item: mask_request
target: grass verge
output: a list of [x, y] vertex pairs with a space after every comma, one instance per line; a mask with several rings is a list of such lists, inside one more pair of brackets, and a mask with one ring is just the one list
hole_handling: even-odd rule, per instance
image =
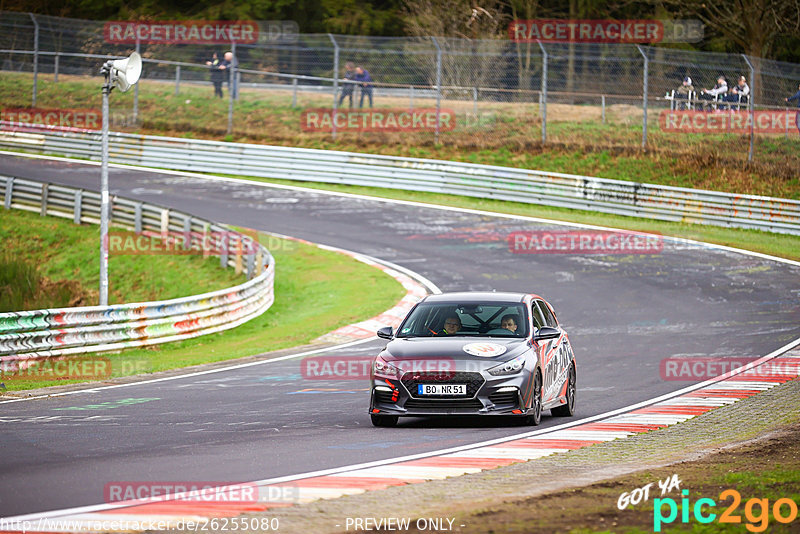
[[[243, 357], [304, 344], [338, 327], [376, 315], [394, 305], [406, 293], [401, 285], [381, 271], [344, 255], [297, 242], [260, 235], [264, 244], [268, 244], [276, 261], [275, 302], [266, 313], [234, 329], [189, 340], [144, 348], [127, 349], [118, 353], [101, 355], [111, 361], [112, 377], [154, 372]], [[94, 261], [98, 233], [95, 227], [76, 226], [69, 222], [22, 212], [10, 212], [2, 210], [0, 214], [0, 237], [6, 249], [25, 252], [26, 260], [38, 266], [46, 276], [61, 279], [76, 279], [94, 288], [98, 270]], [[244, 279], [218, 267], [218, 260], [187, 256], [125, 256], [122, 263], [119, 257], [111, 257], [109, 270], [112, 287], [118, 302], [149, 300], [194, 294], [241, 283]], [[75, 380], [30, 380], [20, 378], [4, 382], [9, 392], [79, 382]], [[117, 284], [124, 277], [136, 279]], [[93, 290], [86, 288], [85, 292], [91, 296]]]
[[[139, 127], [129, 126], [134, 93], [114, 93], [112, 101], [112, 130], [179, 137], [248, 142], [460, 161], [596, 176], [623, 180], [800, 199], [800, 158], [796, 130], [784, 135], [761, 135], [756, 138], [754, 162], [747, 162], [749, 136], [734, 134], [695, 134], [662, 132], [655, 118], [648, 127], [648, 149], [641, 150], [642, 110], [632, 105], [609, 106], [603, 124], [599, 105], [549, 104], [547, 144], [541, 144], [541, 120], [538, 104], [526, 102], [480, 102], [475, 112], [472, 101], [444, 100], [441, 107], [454, 110], [457, 120], [453, 132], [442, 132], [438, 145], [430, 132], [339, 132], [335, 143], [328, 132], [303, 131], [301, 124], [303, 110], [330, 107], [330, 96], [300, 92], [296, 107], [291, 105], [291, 91], [258, 89], [244, 86], [234, 111], [234, 135], [227, 134], [228, 99], [214, 99], [211, 85], [183, 84], [176, 96], [173, 83], [144, 79], [139, 82]], [[58, 85], [47, 75], [39, 75], [37, 103], [40, 108], [101, 109], [97, 78], [60, 75]], [[32, 84], [31, 74], [3, 72], [0, 76], [0, 102], [5, 109], [29, 107]], [[407, 108], [407, 99], [382, 97], [376, 101], [377, 108]], [[433, 107], [433, 100], [417, 99], [415, 107]], [[658, 117], [658, 109], [653, 109], [650, 117]]]

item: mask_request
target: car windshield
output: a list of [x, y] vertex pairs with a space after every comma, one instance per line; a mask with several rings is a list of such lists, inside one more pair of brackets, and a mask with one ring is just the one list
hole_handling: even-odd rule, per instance
[[441, 337], [454, 336], [519, 338], [528, 336], [528, 320], [525, 306], [521, 303], [493, 303], [466, 302], [462, 303], [423, 303], [417, 306], [401, 325], [396, 336], [400, 338], [419, 337]]

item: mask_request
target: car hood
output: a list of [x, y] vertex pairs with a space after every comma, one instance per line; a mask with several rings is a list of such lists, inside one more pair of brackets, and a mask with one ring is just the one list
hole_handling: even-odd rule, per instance
[[[388, 362], [397, 361], [436, 360], [451, 360], [476, 362], [478, 368], [489, 367], [511, 359], [532, 348], [527, 339], [480, 338], [458, 337], [451, 338], [401, 338], [390, 341], [381, 353], [381, 357]], [[486, 362], [485, 366], [477, 362]]]

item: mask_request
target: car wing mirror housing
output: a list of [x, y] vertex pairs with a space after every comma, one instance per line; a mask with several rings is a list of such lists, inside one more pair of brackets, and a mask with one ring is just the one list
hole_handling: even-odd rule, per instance
[[561, 336], [561, 332], [554, 327], [544, 326], [535, 331], [533, 338], [535, 341], [555, 339]]
[[391, 326], [381, 327], [377, 332], [377, 336], [380, 338], [387, 339], [392, 339], [394, 334], [393, 329]]

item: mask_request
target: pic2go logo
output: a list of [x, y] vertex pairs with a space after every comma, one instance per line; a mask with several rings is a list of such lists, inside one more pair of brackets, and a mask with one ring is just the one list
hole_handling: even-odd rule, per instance
[[[681, 509], [681, 522], [685, 524], [690, 520], [690, 511], [698, 523], [706, 524], [714, 522], [718, 515], [704, 508], [716, 507], [717, 503], [712, 498], [699, 498], [692, 507], [688, 498], [689, 490], [682, 490]], [[745, 503], [744, 510], [747, 530], [751, 532], [764, 532], [769, 526], [769, 499], [761, 498], [751, 498]], [[661, 532], [663, 524], [672, 524], [678, 517], [678, 505], [673, 498], [655, 498], [654, 503], [653, 520], [654, 532]], [[736, 511], [742, 501], [740, 493], [732, 488], [720, 493], [719, 498], [721, 504], [731, 498], [731, 503], [719, 517], [718, 522], [723, 523], [742, 524], [742, 517]], [[772, 508], [772, 515], [777, 522], [785, 524], [791, 523], [797, 518], [798, 512], [797, 504], [791, 499], [782, 497], [774, 502]], [[665, 517], [665, 505], [669, 512]]]

